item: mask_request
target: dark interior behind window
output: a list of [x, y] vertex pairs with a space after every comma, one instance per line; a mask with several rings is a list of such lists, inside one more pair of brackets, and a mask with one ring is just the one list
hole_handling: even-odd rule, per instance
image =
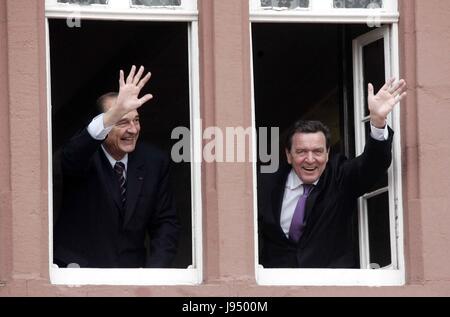
[[[171, 146], [178, 140], [171, 140], [171, 131], [178, 126], [190, 127], [188, 37], [188, 24], [177, 22], [136, 22], [83, 20], [80, 27], [68, 27], [65, 19], [49, 19], [50, 44], [52, 107], [52, 142], [54, 158], [53, 164], [54, 220], [58, 217], [62, 184], [58, 162], [58, 153], [65, 141], [90, 122], [93, 117], [95, 100], [101, 95], [110, 91], [118, 91], [119, 70], [123, 69], [127, 74], [132, 65], [142, 65], [152, 72], [152, 77], [141, 93], [152, 93], [155, 98], [140, 109], [141, 127], [140, 139], [158, 147], [170, 155]], [[172, 163], [171, 170], [172, 184], [176, 198], [176, 202], [182, 229], [178, 251], [174, 267], [185, 268], [192, 264], [191, 199], [191, 180], [190, 163]]]

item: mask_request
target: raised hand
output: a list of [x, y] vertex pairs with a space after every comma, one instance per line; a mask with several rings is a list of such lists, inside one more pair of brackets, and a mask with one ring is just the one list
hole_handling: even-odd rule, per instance
[[119, 83], [119, 93], [115, 105], [106, 112], [104, 116], [104, 125], [105, 127], [113, 125], [119, 121], [126, 114], [137, 109], [154, 97], [150, 94], [147, 94], [140, 98], [138, 97], [141, 90], [149, 80], [152, 74], [149, 72], [142, 78], [144, 71], [144, 66], [140, 67], [136, 74], [136, 66], [133, 65], [126, 79], [125, 78], [123, 70], [120, 70]]
[[117, 106], [121, 108], [125, 113], [125, 114], [142, 106], [146, 102], [152, 99], [152, 95], [148, 94], [139, 99], [138, 96], [141, 90], [145, 85], [151, 77], [150, 71], [145, 77], [141, 79], [144, 72], [144, 68], [142, 65], [136, 75], [136, 67], [133, 65], [129, 74], [125, 82], [123, 70], [120, 70], [120, 77], [119, 82], [120, 86], [119, 93], [117, 100]]
[[378, 128], [383, 128], [386, 123], [386, 118], [393, 109], [396, 104], [406, 97], [406, 81], [402, 79], [395, 83], [395, 78], [391, 78], [393, 79], [388, 80], [384, 86], [380, 90], [375, 96], [374, 93], [374, 88], [372, 84], [369, 84], [368, 89], [368, 102], [371, 124]]

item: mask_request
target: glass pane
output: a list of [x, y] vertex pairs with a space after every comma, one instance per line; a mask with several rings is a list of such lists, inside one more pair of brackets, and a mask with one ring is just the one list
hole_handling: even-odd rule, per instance
[[382, 88], [385, 83], [385, 67], [384, 44], [384, 38], [369, 44], [363, 48], [363, 66], [364, 84], [365, 112], [365, 116], [369, 115], [368, 105], [367, 100], [367, 89], [368, 83], [373, 83], [375, 94]]
[[104, 5], [108, 4], [108, 0], [57, 0], [58, 3], [63, 3], [76, 4], [83, 5], [100, 4]]
[[285, 8], [294, 9], [298, 7], [303, 8], [308, 8], [309, 6], [309, 0], [261, 0], [261, 7], [268, 8]]
[[391, 264], [390, 230], [389, 209], [389, 194], [387, 192], [371, 198], [367, 200], [368, 210], [369, 238], [370, 258], [371, 267], [375, 268], [378, 267], [384, 267]]
[[154, 6], [180, 6], [181, 4], [181, 0], [132, 0], [132, 5]]
[[383, 4], [383, 0], [334, 0], [334, 8], [382, 8]]

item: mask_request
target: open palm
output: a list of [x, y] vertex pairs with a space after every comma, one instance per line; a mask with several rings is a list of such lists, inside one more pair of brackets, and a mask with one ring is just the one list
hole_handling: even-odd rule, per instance
[[122, 108], [121, 110], [125, 113], [135, 110], [140, 107], [145, 103], [152, 98], [152, 95], [148, 94], [139, 99], [139, 94], [141, 90], [149, 80], [151, 76], [150, 72], [143, 78], [141, 79], [145, 68], [141, 66], [137, 74], [136, 73], [136, 68], [134, 64], [128, 76], [125, 81], [124, 73], [121, 69], [119, 82], [120, 86], [119, 90], [119, 94], [117, 98], [117, 104]]
[[373, 84], [369, 84], [368, 91], [368, 104], [372, 123], [376, 124], [383, 126], [386, 118], [392, 111], [395, 105], [399, 103], [406, 95], [406, 82], [402, 79], [394, 84], [395, 79], [393, 78], [386, 82], [386, 83], [375, 96], [374, 91]]

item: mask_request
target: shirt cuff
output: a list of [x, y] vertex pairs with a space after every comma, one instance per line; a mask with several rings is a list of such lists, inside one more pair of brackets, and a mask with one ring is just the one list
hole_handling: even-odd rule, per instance
[[371, 124], [370, 123], [371, 129], [371, 137], [376, 140], [379, 141], [385, 141], [388, 139], [389, 135], [388, 127], [386, 123], [385, 127], [381, 129], [377, 128]]
[[103, 140], [105, 139], [112, 128], [112, 126], [110, 127], [105, 128], [104, 125], [103, 120], [104, 114], [102, 113], [95, 117], [88, 126], [87, 128], [88, 132], [91, 136], [93, 138], [97, 140]]

